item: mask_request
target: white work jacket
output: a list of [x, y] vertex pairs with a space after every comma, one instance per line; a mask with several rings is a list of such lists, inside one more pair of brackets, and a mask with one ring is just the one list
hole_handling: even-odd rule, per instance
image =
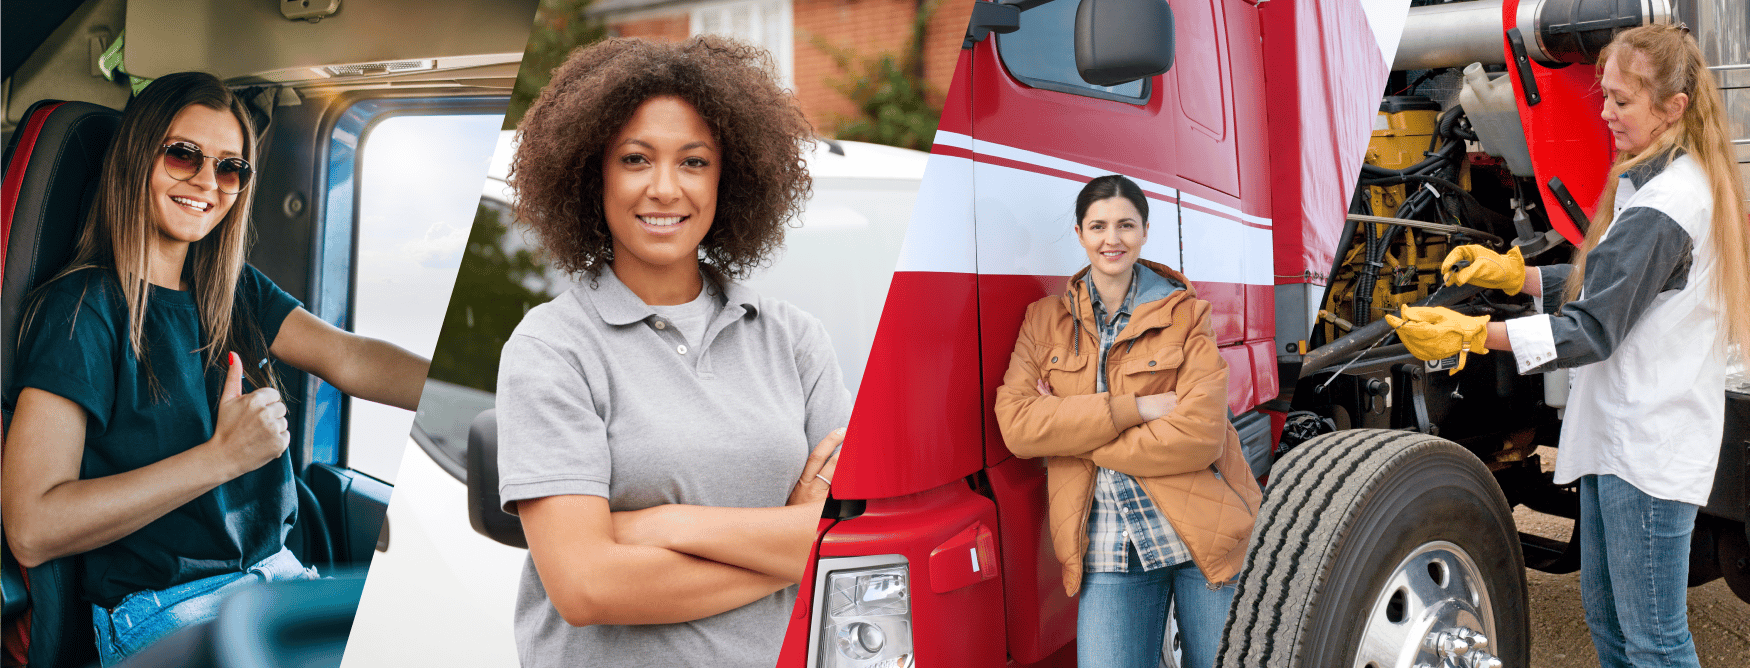
[[[1554, 481], [1563, 485], [1588, 474], [1614, 474], [1654, 497], [1705, 506], [1710, 494], [1724, 426], [1727, 351], [1722, 308], [1713, 285], [1718, 273], [1711, 241], [1712, 198], [1705, 172], [1691, 156], [1650, 160], [1619, 177], [1613, 224], [1588, 257], [1581, 296], [1552, 312], [1508, 321], [1508, 334], [1521, 374], [1573, 367], [1572, 387], [1562, 429]], [[1542, 267], [1545, 302], [1558, 303], [1570, 266]]]

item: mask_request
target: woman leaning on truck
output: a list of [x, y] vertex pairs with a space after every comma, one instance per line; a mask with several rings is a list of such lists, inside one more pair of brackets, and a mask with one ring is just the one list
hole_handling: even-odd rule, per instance
[[520, 514], [529, 549], [516, 608], [515, 633], [523, 666], [690, 666], [767, 668], [775, 663], [833, 471], [829, 456], [842, 438], [851, 404], [823, 325], [805, 312], [734, 283], [769, 258], [811, 189], [802, 153], [813, 133], [792, 100], [772, 79], [765, 52], [718, 38], [698, 37], [676, 45], [620, 38], [577, 50], [559, 69], [521, 123], [511, 174], [521, 220], [560, 267], [579, 275], [579, 285], [528, 313], [502, 349], [497, 398], [501, 497], [507, 511]]
[[1216, 350], [1209, 303], [1198, 299], [1186, 278], [1174, 269], [1138, 258], [1147, 236], [1148, 201], [1136, 184], [1122, 175], [1093, 178], [1076, 198], [1074, 229], [1090, 265], [1070, 278], [1062, 295], [1045, 297], [1028, 307], [994, 410], [1009, 449], [1019, 457], [1047, 457], [1051, 537], [1069, 595], [1081, 590], [1077, 634], [1078, 665], [1123, 668], [1155, 668], [1160, 658], [1170, 602], [1176, 604], [1185, 667], [1211, 667], [1261, 495], [1226, 413], [1228, 368]]
[[1709, 497], [1725, 422], [1724, 390], [1729, 341], [1750, 352], [1750, 254], [1740, 188], [1721, 95], [1694, 41], [1683, 28], [1659, 25], [1622, 31], [1601, 55], [1602, 116], [1614, 138], [1618, 159], [1574, 264], [1525, 268], [1516, 250], [1502, 256], [1479, 246], [1460, 246], [1446, 260], [1450, 281], [1538, 296], [1543, 313], [1496, 324], [1443, 309], [1410, 310], [1398, 331], [1413, 353], [1427, 360], [1447, 357], [1468, 346], [1470, 351], [1511, 350], [1521, 374], [1573, 367], [1572, 386], [1560, 440], [1555, 483], [1579, 482], [1582, 597], [1597, 653], [1605, 667], [1699, 665], [1686, 618], [1688, 555], [1696, 513]]

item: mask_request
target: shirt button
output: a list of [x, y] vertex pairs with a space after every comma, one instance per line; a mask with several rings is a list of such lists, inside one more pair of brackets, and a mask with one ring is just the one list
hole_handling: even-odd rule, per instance
[[684, 355], [687, 353], [687, 347], [685, 344], [677, 346], [677, 353]]
[[659, 320], [654, 322], [654, 326], [656, 329], [661, 330], [665, 329], [667, 325], [664, 321]]

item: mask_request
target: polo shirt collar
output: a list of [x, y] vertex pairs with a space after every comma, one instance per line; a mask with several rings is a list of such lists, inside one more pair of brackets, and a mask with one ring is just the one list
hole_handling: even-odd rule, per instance
[[726, 280], [719, 283], [726, 286], [726, 308], [739, 306], [744, 309], [743, 315], [747, 317], [758, 317], [759, 311], [759, 297], [753, 290], [735, 282]]
[[[611, 267], [605, 267], [597, 276], [590, 279], [596, 284], [587, 293], [599, 316], [605, 324], [613, 326], [627, 325], [643, 321], [655, 315], [654, 310], [629, 289], [615, 274]], [[713, 285], [726, 285], [727, 307], [741, 306], [744, 316], [758, 317], [758, 295], [750, 289], [735, 282], [715, 282], [710, 271], [701, 271], [708, 288]]]

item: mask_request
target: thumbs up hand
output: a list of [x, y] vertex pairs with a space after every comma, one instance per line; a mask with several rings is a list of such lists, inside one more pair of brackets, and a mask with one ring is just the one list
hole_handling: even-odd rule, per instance
[[272, 388], [261, 388], [247, 394], [242, 393], [243, 370], [238, 355], [234, 352], [229, 354], [228, 376], [220, 397], [213, 438], [207, 443], [225, 455], [224, 459], [235, 466], [233, 477], [252, 471], [279, 457], [289, 445], [285, 406], [278, 391]]

